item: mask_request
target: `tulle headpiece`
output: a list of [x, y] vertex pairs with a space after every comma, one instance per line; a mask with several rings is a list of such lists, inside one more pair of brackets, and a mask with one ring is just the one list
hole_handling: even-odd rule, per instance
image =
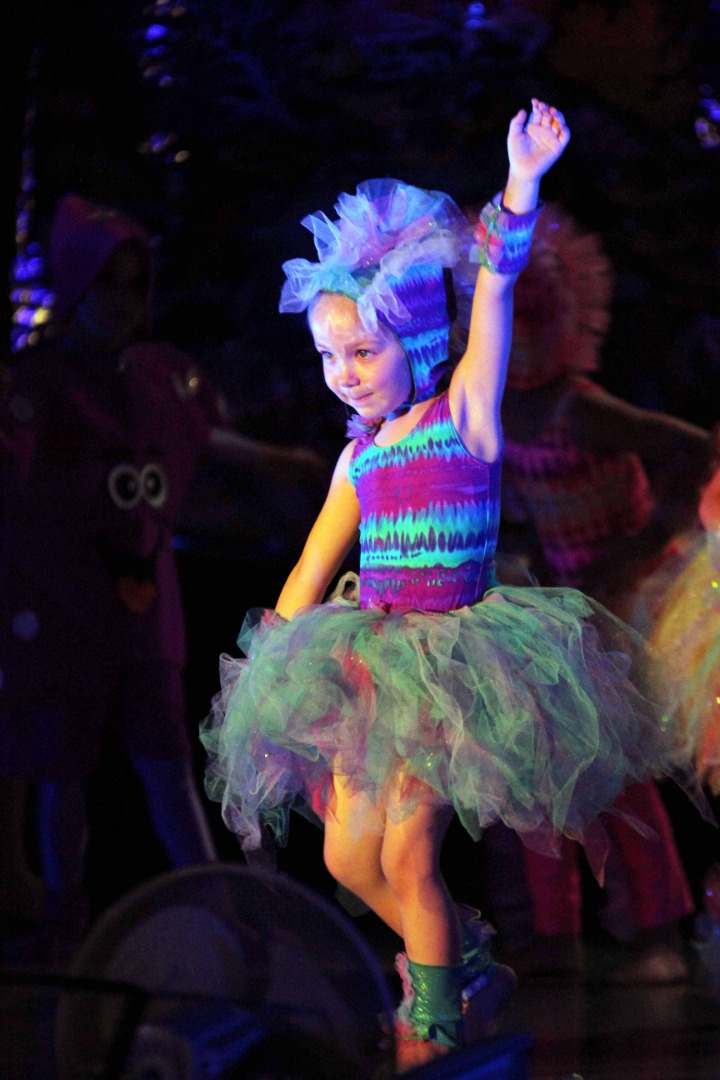
[[582, 232], [572, 217], [555, 204], [548, 204], [536, 226], [528, 264], [515, 285], [513, 335], [507, 381], [510, 386], [527, 389], [543, 385], [565, 372], [588, 372], [596, 369], [600, 362], [600, 350], [610, 322], [609, 308], [612, 290], [612, 268], [596, 233]]
[[319, 262], [298, 258], [282, 264], [287, 279], [281, 292], [280, 312], [303, 312], [320, 292], [342, 293], [357, 302], [360, 321], [369, 332], [376, 331], [379, 319], [397, 335], [409, 359], [414, 385], [413, 403], [432, 397], [448, 357], [450, 319], [444, 269], [456, 265], [469, 223], [453, 200], [445, 193], [423, 190], [391, 178], [368, 180], [359, 185], [354, 196], [343, 192], [335, 206], [338, 217], [334, 222], [321, 212], [307, 216], [301, 223], [313, 233]]

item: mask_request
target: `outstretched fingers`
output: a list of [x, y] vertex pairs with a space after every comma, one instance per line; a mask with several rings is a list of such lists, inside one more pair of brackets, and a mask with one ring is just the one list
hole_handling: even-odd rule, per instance
[[531, 136], [545, 132], [551, 132], [557, 139], [563, 148], [569, 142], [570, 134], [565, 118], [560, 110], [537, 99], [532, 99], [532, 110], [528, 118], [525, 129]]

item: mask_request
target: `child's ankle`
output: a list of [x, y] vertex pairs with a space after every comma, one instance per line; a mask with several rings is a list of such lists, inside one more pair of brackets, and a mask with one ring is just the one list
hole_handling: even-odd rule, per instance
[[460, 1048], [464, 1043], [464, 1026], [461, 997], [462, 969], [461, 965], [425, 965], [416, 963], [407, 958], [402, 965], [407, 978], [405, 999], [396, 1013], [398, 1038], [404, 1039], [435, 1042], [450, 1048]]

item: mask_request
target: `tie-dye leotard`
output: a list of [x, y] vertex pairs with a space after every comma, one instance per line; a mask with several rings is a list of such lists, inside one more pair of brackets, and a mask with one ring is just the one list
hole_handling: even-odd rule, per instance
[[[500, 463], [487, 465], [467, 452], [455, 428], [446, 395], [439, 395], [404, 440], [382, 448], [366, 435], [354, 447], [350, 472], [361, 507], [360, 603], [343, 599], [304, 608], [288, 622], [271, 612], [248, 617], [238, 640], [247, 658], [222, 657], [222, 689], [201, 732], [209, 757], [206, 786], [210, 796], [222, 801], [225, 820], [250, 849], [259, 843], [261, 816], [283, 837], [291, 806], [310, 806], [321, 820], [332, 806], [333, 774], [342, 774], [354, 788], [384, 801], [401, 776], [403, 797], [385, 809], [399, 819], [427, 798], [452, 804], [471, 835], [500, 819], [538, 848], [552, 850], [559, 832], [585, 842], [590, 863], [599, 866], [607, 845], [594, 820], [631, 781], [669, 772], [681, 756], [643, 682], [644, 643], [606, 610], [574, 589], [492, 586], [492, 562], [496, 544]], [[359, 835], [368, 824], [361, 814], [353, 824]]]
[[414, 429], [398, 443], [385, 447], [377, 446], [370, 435], [358, 441], [349, 471], [361, 506], [360, 551], [360, 607], [410, 607], [427, 611], [446, 612], [480, 600], [487, 586], [495, 552], [499, 520], [500, 461], [489, 465], [467, 453], [450, 416], [448, 396], [444, 394], [435, 399]]

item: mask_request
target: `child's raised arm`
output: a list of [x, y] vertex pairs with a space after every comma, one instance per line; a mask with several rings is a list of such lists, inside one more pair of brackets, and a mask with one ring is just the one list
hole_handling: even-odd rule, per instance
[[571, 136], [561, 112], [533, 98], [533, 108], [529, 118], [523, 109], [511, 121], [507, 140], [509, 172], [505, 191], [482, 211], [477, 232], [481, 265], [475, 290], [467, 349], [453, 375], [450, 391], [451, 411], [458, 430], [471, 453], [487, 461], [495, 460], [501, 451], [500, 405], [505, 382], [512, 330], [512, 291], [519, 272], [525, 264], [537, 211], [540, 179], [561, 155]]

